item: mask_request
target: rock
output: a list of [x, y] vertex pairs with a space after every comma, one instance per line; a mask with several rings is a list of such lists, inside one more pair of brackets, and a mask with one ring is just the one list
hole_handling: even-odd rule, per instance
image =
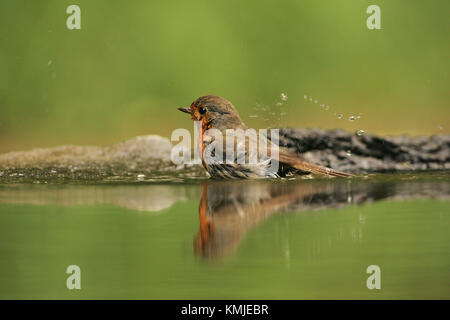
[[18, 168], [31, 167], [41, 168], [49, 166], [90, 166], [92, 163], [103, 164], [118, 162], [125, 164], [158, 160], [166, 161], [170, 161], [170, 152], [172, 145], [168, 139], [155, 135], [137, 137], [106, 147], [84, 146], [78, 146], [68, 145], [45, 149], [41, 148], [22, 152], [13, 152], [0, 155], [0, 168], [9, 168], [14, 167]]
[[103, 148], [102, 152], [106, 159], [113, 161], [124, 161], [122, 162], [132, 161], [143, 162], [156, 159], [164, 161], [170, 161], [170, 156], [172, 145], [168, 139], [157, 135], [149, 135], [147, 136], [141, 136], [118, 143], [111, 146]]
[[[77, 146], [69, 145], [45, 149], [34, 149], [29, 151], [8, 153], [0, 155], [0, 183], [21, 182], [33, 182], [40, 181], [44, 183], [51, 180], [56, 182], [73, 181], [133, 181], [172, 180], [196, 177], [204, 177], [203, 168], [179, 168], [170, 161], [170, 156], [172, 145], [168, 139], [155, 135], [150, 135], [133, 138], [107, 147], [85, 146]], [[21, 174], [20, 179], [17, 174]]]
[[[74, 146], [70, 145], [44, 149], [34, 149], [29, 151], [8, 153], [0, 155], [0, 183], [32, 182], [38, 183], [73, 181], [143, 181], [171, 181], [206, 178], [205, 170], [199, 165], [176, 165], [169, 161], [172, 145], [169, 139], [154, 135], [133, 138], [107, 147], [85, 146]], [[357, 173], [386, 172], [401, 172], [417, 170], [437, 170], [450, 169], [450, 135], [436, 135], [428, 138], [403, 136], [382, 138], [371, 134], [358, 135], [339, 130], [303, 129], [281, 129], [280, 134], [280, 144], [302, 155], [308, 161], [346, 172]]]
[[429, 137], [419, 137], [401, 136], [384, 138], [369, 134], [365, 134], [360, 136], [340, 130], [302, 129], [281, 129], [280, 134], [280, 145], [286, 146], [293, 151], [302, 154], [308, 160], [334, 169], [356, 173], [373, 172], [393, 172], [400, 171], [449, 169], [450, 165], [450, 135], [436, 135]]

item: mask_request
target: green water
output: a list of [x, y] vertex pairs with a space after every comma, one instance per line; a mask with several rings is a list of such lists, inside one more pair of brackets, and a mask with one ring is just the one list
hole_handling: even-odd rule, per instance
[[[436, 176], [388, 176], [348, 181], [339, 179], [249, 182], [224, 182], [205, 181], [188, 183], [88, 185], [54, 184], [0, 184], [0, 299], [36, 298], [91, 299], [107, 298], [140, 299], [350, 299], [408, 299], [450, 298], [450, 179], [447, 172]], [[66, 285], [66, 267], [77, 264], [81, 269], [81, 290], [67, 290]], [[381, 290], [369, 290], [366, 286], [368, 265], [378, 265], [381, 270]]]

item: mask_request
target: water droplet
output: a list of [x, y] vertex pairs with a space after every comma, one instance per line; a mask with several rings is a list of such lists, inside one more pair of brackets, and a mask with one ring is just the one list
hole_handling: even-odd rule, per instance
[[338, 119], [342, 119], [343, 115], [341, 114], [339, 114], [337, 115]]
[[351, 122], [355, 121], [355, 117], [354, 116], [350, 116], [348, 120]]
[[281, 100], [286, 101], [287, 101], [288, 97], [287, 94], [283, 93], [281, 93]]
[[359, 136], [361, 136], [365, 134], [365, 131], [361, 129], [362, 130], [359, 130], [355, 133]]

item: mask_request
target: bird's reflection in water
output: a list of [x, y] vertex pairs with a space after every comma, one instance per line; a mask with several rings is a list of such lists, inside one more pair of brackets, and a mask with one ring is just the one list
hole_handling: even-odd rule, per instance
[[201, 198], [199, 208], [199, 214], [200, 230], [194, 241], [194, 250], [197, 255], [207, 258], [217, 258], [229, 255], [236, 249], [245, 233], [262, 222], [273, 214], [292, 209], [304, 204], [311, 208], [311, 203], [321, 204], [324, 200], [330, 204], [332, 200], [326, 201], [327, 195], [336, 195], [331, 184], [315, 183], [261, 182], [212, 182], [204, 182], [201, 187]]
[[320, 210], [328, 208], [338, 208], [347, 206], [351, 204], [360, 204], [387, 199], [405, 200], [415, 198], [441, 198], [448, 199], [450, 192], [450, 183], [447, 181], [439, 183], [433, 182], [425, 182], [415, 183], [411, 181], [385, 182], [372, 182], [343, 180], [337, 181], [285, 181], [281, 182], [267, 181], [242, 181], [230, 182], [206, 181], [201, 186], [201, 198], [199, 206], [199, 232], [194, 238], [194, 252], [197, 256], [208, 259], [218, 259], [232, 254], [237, 248], [246, 233], [254, 227], [260, 224], [274, 214], [288, 211], [291, 212]]

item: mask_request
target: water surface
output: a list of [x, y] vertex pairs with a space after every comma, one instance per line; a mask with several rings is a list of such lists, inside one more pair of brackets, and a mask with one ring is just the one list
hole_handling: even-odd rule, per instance
[[[135, 181], [94, 184], [63, 184], [50, 181], [46, 184], [12, 183], [0, 185], [0, 299], [34, 298], [45, 299], [53, 298], [194, 299], [310, 299], [333, 299], [450, 298], [450, 216], [450, 179], [447, 171], [433, 174], [378, 175], [357, 179], [313, 179], [221, 182], [212, 180], [154, 183]], [[74, 264], [81, 267], [81, 290], [67, 290], [65, 268]], [[366, 286], [368, 265], [378, 265], [381, 269], [381, 290], [369, 290]]]

